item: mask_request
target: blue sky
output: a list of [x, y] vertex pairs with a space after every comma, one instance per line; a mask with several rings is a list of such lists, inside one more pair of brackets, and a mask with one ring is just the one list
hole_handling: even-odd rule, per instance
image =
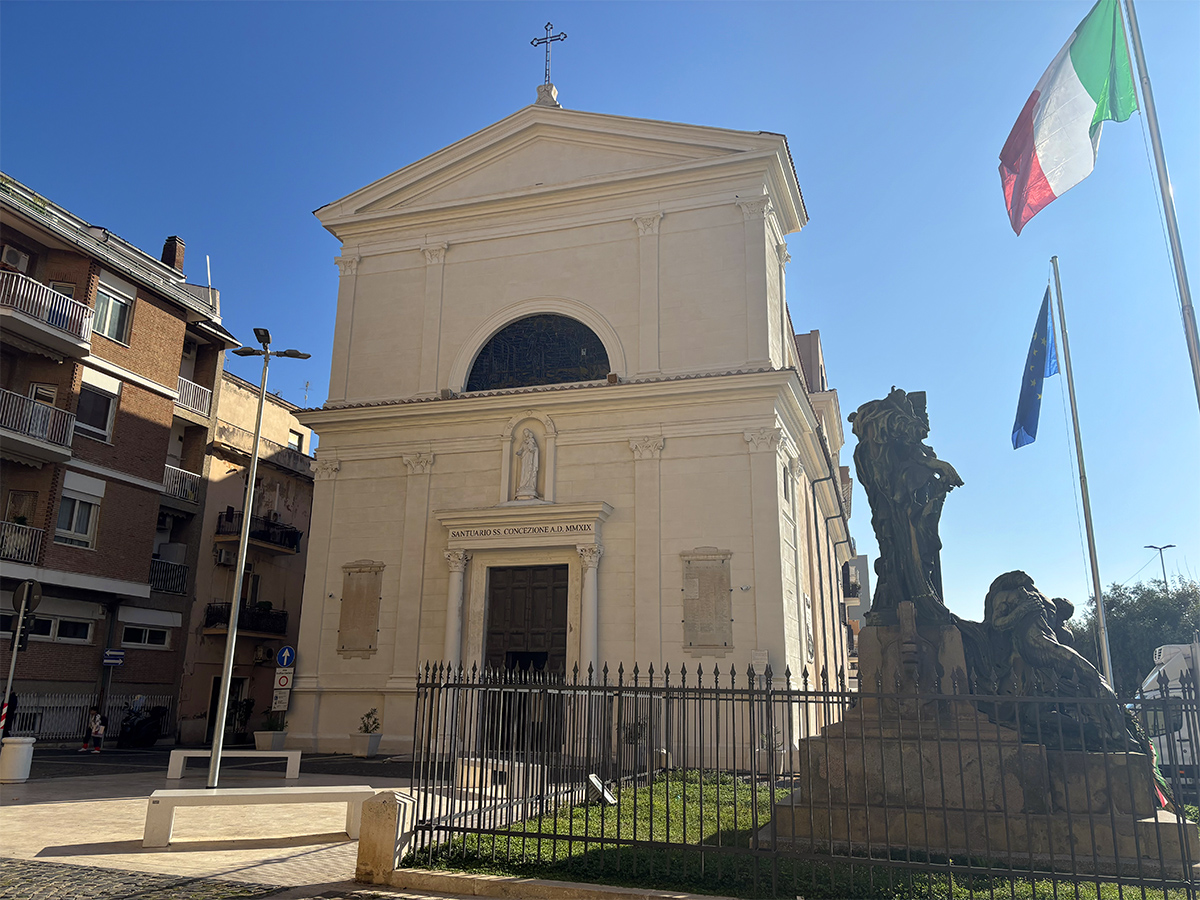
[[[156, 254], [169, 233], [185, 238], [189, 279], [202, 283], [208, 253], [227, 327], [247, 341], [253, 326], [269, 326], [278, 344], [312, 352], [311, 362], [280, 361], [269, 385], [293, 402], [320, 405], [326, 398], [337, 278], [337, 242], [319, 226], [311, 211], [532, 103], [543, 74], [543, 54], [529, 45], [549, 19], [570, 38], [555, 46], [553, 74], [564, 106], [580, 110], [787, 134], [812, 222], [789, 240], [788, 300], [797, 330], [821, 329], [828, 371], [845, 413], [897, 386], [928, 392], [933, 447], [966, 481], [948, 498], [942, 522], [944, 580], [951, 609], [978, 619], [990, 579], [1011, 568], [1026, 568], [1045, 591], [1084, 603], [1088, 579], [1061, 377], [1048, 381], [1037, 443], [1014, 453], [1009, 442], [1020, 373], [1054, 253], [1060, 260], [1103, 583], [1159, 577], [1158, 556], [1143, 545], [1175, 543], [1166, 556], [1169, 573], [1200, 577], [1200, 424], [1141, 114], [1105, 129], [1095, 173], [1013, 236], [1006, 219], [997, 171], [999, 150], [1033, 85], [1091, 4], [1072, 2], [851, 3], [4, 3], [0, 10], [0, 168], [66, 208]], [[1200, 3], [1142, 1], [1138, 11], [1194, 284], [1200, 264]], [[875, 554], [865, 496], [856, 488], [852, 526], [861, 550]], [[256, 381], [256, 364], [230, 358], [229, 369]]]

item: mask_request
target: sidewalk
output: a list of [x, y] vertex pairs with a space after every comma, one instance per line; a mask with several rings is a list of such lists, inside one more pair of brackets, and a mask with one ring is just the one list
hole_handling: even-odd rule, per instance
[[[0, 862], [0, 898], [63, 900], [76, 897], [94, 900], [181, 898], [188, 900], [266, 896], [287, 900], [328, 897], [446, 898], [443, 894], [381, 891], [352, 882], [357, 845], [343, 834], [345, 804], [188, 808], [177, 812], [172, 847], [145, 851], [141, 845], [148, 796], [158, 788], [204, 788], [207, 769], [194, 764], [181, 780], [166, 780], [167, 752], [106, 750], [98, 755], [48, 750], [35, 751], [33, 777], [24, 784], [0, 785], [0, 824], [5, 860]], [[221, 787], [363, 784], [378, 788], [408, 788], [408, 778], [396, 777], [396, 764], [315, 756], [310, 767], [306, 756], [299, 780], [285, 781], [281, 765], [231, 761], [221, 767]]]

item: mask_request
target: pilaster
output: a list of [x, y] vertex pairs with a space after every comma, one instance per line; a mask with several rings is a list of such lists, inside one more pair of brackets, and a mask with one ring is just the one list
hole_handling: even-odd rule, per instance
[[639, 314], [639, 375], [660, 372], [659, 307], [659, 226], [663, 215], [661, 211], [633, 217], [639, 232], [640, 305]]
[[663, 670], [662, 630], [661, 519], [660, 472], [664, 437], [648, 436], [628, 441], [634, 456], [634, 591], [635, 613], [635, 659], [644, 667], [653, 662], [657, 671]]
[[780, 520], [778, 505], [778, 480], [781, 470], [779, 450], [783, 432], [781, 428], [763, 428], [742, 434], [748, 445], [751, 482], [751, 517], [754, 542], [754, 573], [753, 594], [755, 607], [756, 644], [757, 650], [767, 650], [773, 666], [778, 666], [785, 658], [785, 639], [779, 599], [783, 597]]
[[770, 198], [764, 196], [737, 200], [744, 216], [744, 236], [745, 301], [747, 329], [747, 365], [751, 367], [764, 367], [770, 364], [768, 317], [768, 293], [766, 259], [767, 245], [767, 218], [773, 212]]
[[400, 457], [407, 472], [403, 537], [400, 550], [400, 565], [392, 671], [387, 684], [388, 689], [413, 689], [418, 659], [423, 598], [424, 562], [429, 512], [429, 487], [434, 457], [433, 453], [419, 453]]
[[[327, 573], [330, 567], [330, 552], [336, 481], [341, 465], [339, 460], [321, 457], [317, 459], [314, 469], [313, 501], [309, 529], [309, 544], [310, 550], [305, 581], [305, 606], [317, 613], [301, 617], [297, 645], [296, 676], [293, 687], [315, 689], [318, 685], [320, 652], [322, 635], [327, 588]], [[324, 553], [317, 552], [316, 548], [324, 548]]]
[[449, 245], [443, 242], [422, 247], [426, 265], [425, 299], [421, 346], [421, 357], [418, 387], [418, 395], [431, 396], [437, 395], [440, 340], [440, 330], [442, 315], [445, 253]]
[[580, 625], [580, 653], [579, 666], [581, 672], [586, 672], [589, 663], [599, 670], [604, 665], [598, 654], [598, 584], [597, 569], [603, 553], [603, 546], [595, 544], [577, 546], [582, 566], [581, 608]]
[[357, 270], [360, 256], [347, 254], [333, 259], [339, 269], [339, 285], [333, 350], [329, 394], [329, 401], [344, 401], [347, 397], [349, 374], [352, 355], [354, 315], [357, 285]]

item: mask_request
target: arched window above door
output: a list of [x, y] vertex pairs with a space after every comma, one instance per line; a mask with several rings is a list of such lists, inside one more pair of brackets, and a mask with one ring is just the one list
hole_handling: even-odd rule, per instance
[[466, 391], [494, 390], [606, 379], [610, 370], [608, 356], [602, 341], [588, 326], [573, 318], [554, 314], [539, 314], [522, 318], [510, 323], [490, 338], [476, 357], [465, 386]]

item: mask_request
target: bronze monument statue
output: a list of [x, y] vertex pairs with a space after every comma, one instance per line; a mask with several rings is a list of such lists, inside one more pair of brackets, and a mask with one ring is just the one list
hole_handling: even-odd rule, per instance
[[944, 500], [949, 491], [964, 484], [953, 467], [940, 459], [923, 441], [930, 431], [924, 392], [907, 393], [894, 387], [886, 399], [865, 403], [848, 418], [859, 441], [853, 456], [859, 478], [867, 494], [880, 553], [875, 566], [877, 582], [867, 623], [875, 625], [898, 625], [897, 607], [902, 601], [914, 602], [918, 624], [946, 623], [951, 619], [942, 595], [938, 525]]

